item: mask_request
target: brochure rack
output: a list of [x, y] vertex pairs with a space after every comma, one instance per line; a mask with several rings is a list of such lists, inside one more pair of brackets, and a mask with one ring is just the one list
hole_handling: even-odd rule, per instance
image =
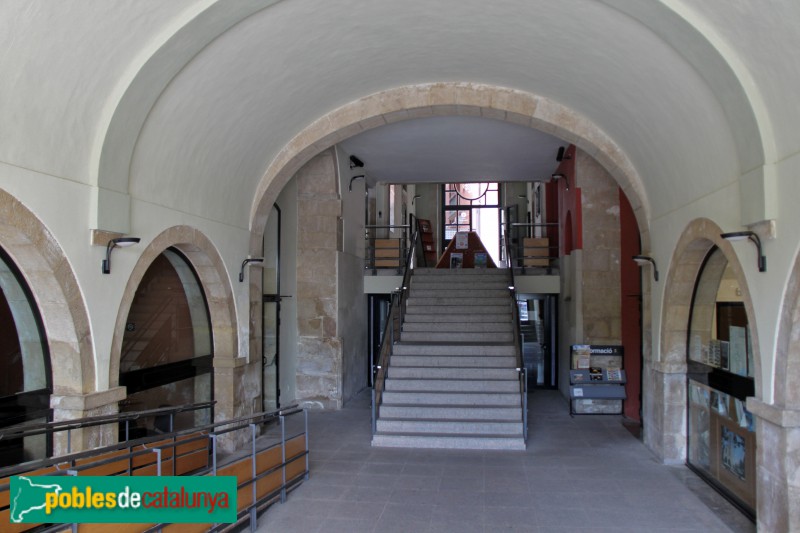
[[622, 414], [622, 401], [626, 399], [625, 385], [627, 381], [625, 372], [622, 368], [622, 346], [575, 345], [571, 346], [570, 394], [570, 415], [581, 414]]

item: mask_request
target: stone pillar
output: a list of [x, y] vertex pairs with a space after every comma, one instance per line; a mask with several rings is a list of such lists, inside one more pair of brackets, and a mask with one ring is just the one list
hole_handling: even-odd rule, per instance
[[620, 250], [621, 243], [619, 186], [603, 167], [598, 162], [581, 150], [577, 150], [576, 171], [581, 200], [583, 241], [582, 288], [583, 342], [589, 344], [621, 344], [621, 315]]
[[747, 398], [747, 409], [756, 417], [757, 453], [756, 458], [757, 480], [757, 525], [759, 531], [783, 532], [800, 531], [800, 411], [766, 404], [755, 398]]
[[[84, 394], [67, 392], [51, 395], [50, 405], [53, 410], [53, 421], [62, 421], [94, 416], [111, 415], [119, 412], [119, 402], [126, 397], [126, 387], [116, 387], [109, 390]], [[67, 431], [57, 432], [53, 438], [53, 455], [58, 456], [73, 452], [88, 450], [117, 443], [118, 433], [118, 424], [111, 424]]]
[[301, 404], [326, 408], [340, 408], [342, 404], [342, 342], [338, 334], [338, 312], [337, 291], [338, 287], [337, 262], [340, 234], [341, 201], [338, 192], [336, 165], [333, 149], [321, 153], [311, 160], [296, 174], [298, 195], [297, 244], [297, 317], [298, 325], [297, 384], [296, 395]]
[[686, 415], [686, 364], [682, 362], [674, 363], [655, 362], [645, 359], [643, 370], [643, 389], [645, 393], [643, 397], [643, 438], [645, 445], [666, 464], [683, 464], [686, 460], [687, 432]]
[[[259, 373], [261, 369], [261, 357], [252, 357], [248, 364], [246, 357], [234, 358], [214, 357], [214, 397], [217, 402], [214, 407], [214, 415], [215, 421], [224, 421], [248, 415], [261, 410], [259, 403], [261, 386]], [[249, 442], [250, 436], [249, 429], [223, 434], [219, 439], [218, 444], [224, 452], [232, 452], [243, 447]]]

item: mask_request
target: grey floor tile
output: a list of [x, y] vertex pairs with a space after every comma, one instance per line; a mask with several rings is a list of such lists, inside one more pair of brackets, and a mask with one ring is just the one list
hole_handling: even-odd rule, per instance
[[498, 531], [551, 532], [699, 531], [753, 533], [756, 528], [740, 514], [684, 467], [664, 466], [624, 428], [617, 417], [569, 417], [567, 405], [557, 392], [537, 391], [531, 395], [531, 424], [528, 448], [525, 452], [500, 452], [371, 448], [368, 398], [362, 398], [337, 412], [310, 412], [311, 478], [289, 493], [286, 503], [272, 505], [259, 519], [259, 531], [298, 533], [331, 531], [374, 532], [493, 532]]

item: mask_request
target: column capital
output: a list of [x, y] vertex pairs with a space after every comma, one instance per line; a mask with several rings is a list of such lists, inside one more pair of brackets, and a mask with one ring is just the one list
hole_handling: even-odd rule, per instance
[[111, 388], [107, 390], [87, 393], [65, 392], [51, 394], [50, 403], [51, 408], [56, 409], [74, 411], [87, 411], [118, 402], [126, 398], [127, 394], [125, 386]]
[[770, 422], [780, 427], [787, 428], [800, 428], [800, 410], [787, 408], [766, 403], [759, 399], [754, 397], [747, 398], [746, 406], [749, 411], [759, 418]]

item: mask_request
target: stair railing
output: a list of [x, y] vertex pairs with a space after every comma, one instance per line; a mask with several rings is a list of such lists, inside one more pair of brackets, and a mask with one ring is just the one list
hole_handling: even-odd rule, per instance
[[385, 324], [386, 324], [378, 356], [378, 362], [373, 371], [375, 375], [374, 384], [372, 391], [371, 411], [372, 417], [372, 434], [377, 434], [377, 422], [390, 358], [393, 352], [393, 347], [397, 339], [399, 339], [406, 309], [406, 304], [417, 248], [421, 247], [418, 224], [412, 224], [415, 229], [405, 259], [403, 276], [401, 285], [392, 294], [392, 298]]
[[519, 311], [517, 302], [515, 285], [513, 249], [511, 246], [510, 232], [505, 233], [506, 248], [508, 252], [506, 256], [507, 264], [510, 274], [510, 283], [509, 287], [511, 299], [511, 304], [512, 320], [514, 331], [513, 335], [516, 355], [518, 376], [520, 383], [520, 391], [522, 410], [523, 438], [527, 442], [528, 429], [527, 412], [527, 395], [528, 391], [527, 386], [528, 381], [527, 376], [527, 369], [524, 364], [522, 356], [522, 335], [520, 327]]

